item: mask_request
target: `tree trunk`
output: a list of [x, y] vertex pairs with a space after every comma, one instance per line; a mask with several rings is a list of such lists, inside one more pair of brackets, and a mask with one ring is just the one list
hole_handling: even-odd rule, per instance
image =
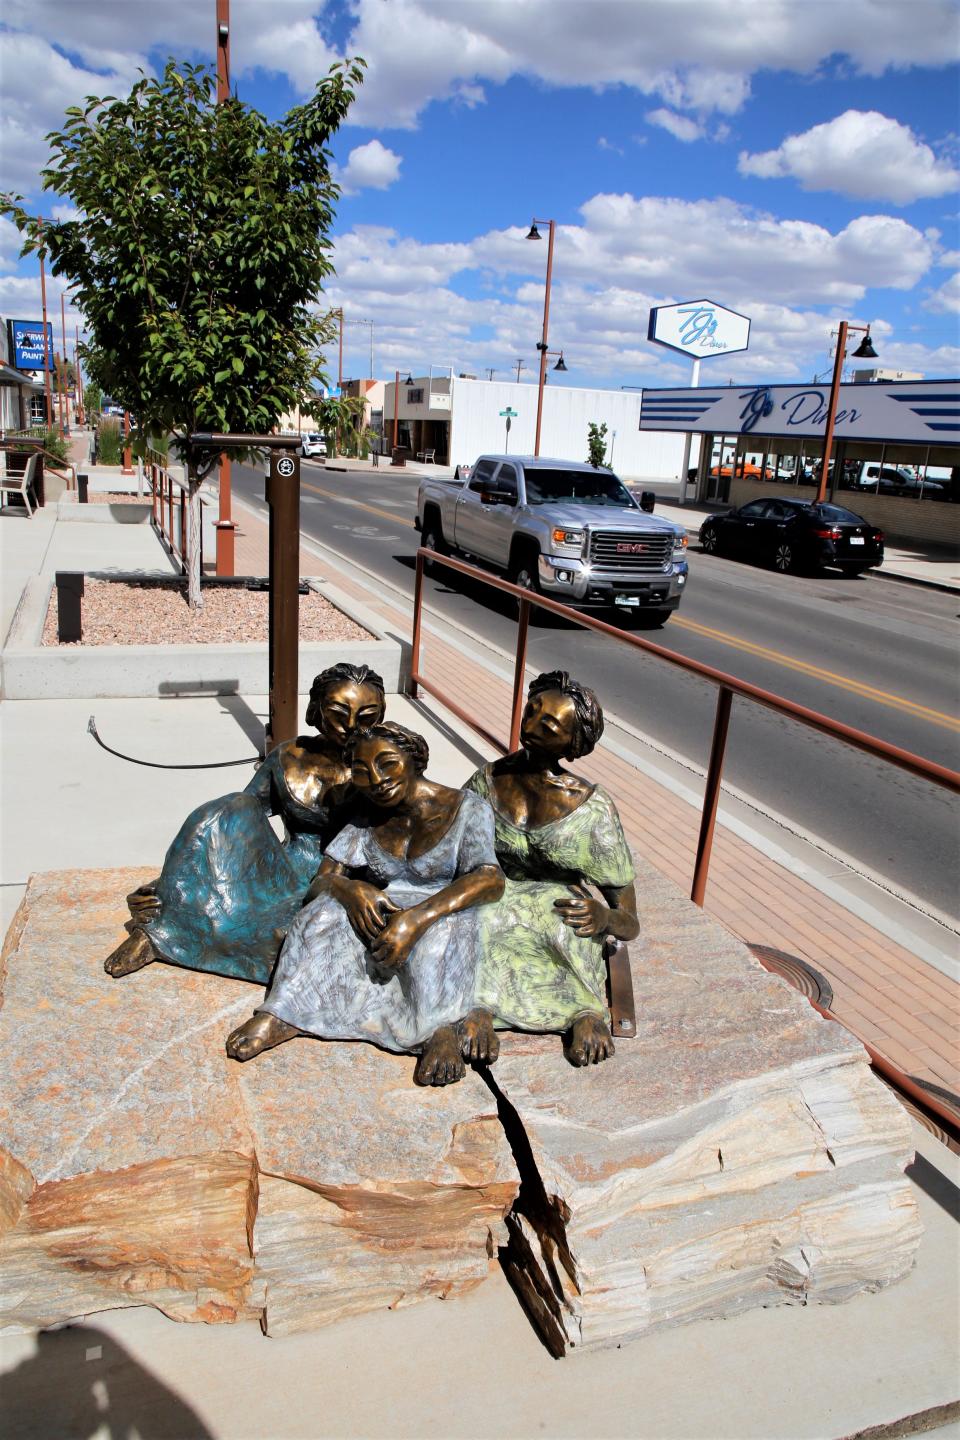
[[201, 585], [201, 517], [200, 482], [193, 468], [188, 468], [187, 475], [189, 484], [187, 518], [187, 560], [188, 604], [191, 609], [203, 609], [203, 599]]

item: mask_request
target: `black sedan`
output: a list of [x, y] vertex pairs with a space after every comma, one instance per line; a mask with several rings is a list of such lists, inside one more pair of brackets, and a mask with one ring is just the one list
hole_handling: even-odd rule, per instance
[[855, 513], [833, 504], [778, 497], [767, 499], [756, 499], [723, 515], [712, 515], [705, 520], [699, 532], [700, 547], [709, 554], [722, 554], [769, 563], [782, 572], [830, 567], [856, 576], [883, 563], [884, 535], [874, 525]]

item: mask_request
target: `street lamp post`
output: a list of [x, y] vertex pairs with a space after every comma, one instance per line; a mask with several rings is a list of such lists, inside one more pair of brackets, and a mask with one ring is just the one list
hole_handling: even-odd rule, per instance
[[828, 476], [843, 365], [846, 357], [846, 344], [849, 331], [864, 332], [864, 338], [854, 353], [854, 358], [877, 358], [870, 339], [870, 327], [840, 321], [823, 447], [823, 454], [819, 482], [814, 504], [821, 504], [825, 500], [828, 483]]
[[546, 376], [549, 312], [552, 276], [553, 255], [556, 225], [554, 220], [539, 221], [534, 217], [527, 239], [538, 240], [542, 238], [537, 226], [545, 223], [548, 227], [548, 245], [542, 335], [541, 341], [537, 347], [540, 353], [538, 396], [534, 451], [534, 456], [539, 456], [542, 422], [543, 401]]
[[[394, 409], [393, 422], [393, 436], [392, 449], [395, 453], [398, 447], [399, 392], [400, 382], [400, 372], [398, 368], [395, 373]], [[408, 385], [412, 384], [412, 373], [408, 371], [408, 377], [404, 383]]]
[[[216, 523], [216, 552], [215, 569], [218, 576], [233, 576], [235, 572], [235, 526], [232, 520], [232, 462], [229, 454], [225, 453], [219, 458], [218, 519]], [[230, 96], [230, 25], [229, 0], [216, 0], [216, 12], [217, 106], [223, 104]]]

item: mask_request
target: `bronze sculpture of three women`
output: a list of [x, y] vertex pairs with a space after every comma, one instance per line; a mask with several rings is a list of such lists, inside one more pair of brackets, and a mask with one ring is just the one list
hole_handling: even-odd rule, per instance
[[[417, 1053], [416, 1083], [439, 1086], [462, 1078], [466, 1061], [493, 1064], [499, 1051], [498, 1029], [562, 1033], [567, 1057], [576, 1067], [598, 1063], [613, 1054], [605, 997], [604, 936], [631, 939], [638, 933], [632, 862], [615, 805], [607, 792], [567, 770], [562, 761], [590, 753], [602, 733], [603, 715], [594, 693], [558, 670], [531, 682], [518, 751], [478, 770], [459, 792], [426, 778], [427, 742], [402, 726], [383, 722], [383, 682], [366, 668], [340, 665], [316, 677], [307, 718], [321, 732], [273, 752], [245, 793], [201, 806], [181, 827], [156, 882], [130, 897], [131, 935], [106, 962], [107, 972], [119, 977], [156, 958], [270, 984], [262, 1005], [227, 1040], [228, 1055], [243, 1061], [299, 1035], [371, 1041], [390, 1051]], [[279, 843], [265, 816], [270, 809], [283, 816], [288, 841]]]

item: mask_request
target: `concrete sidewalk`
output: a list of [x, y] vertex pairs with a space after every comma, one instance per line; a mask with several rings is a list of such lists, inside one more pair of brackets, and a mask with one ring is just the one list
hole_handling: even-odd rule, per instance
[[[132, 1415], [140, 1432], [233, 1440], [356, 1435], [382, 1437], [640, 1437], [644, 1440], [825, 1440], [928, 1411], [935, 1425], [956, 1398], [957, 1228], [948, 1213], [960, 1172], [951, 1154], [916, 1127], [919, 1158], [911, 1170], [926, 1231], [916, 1271], [900, 1286], [835, 1307], [783, 1308], [665, 1331], [622, 1351], [574, 1356], [559, 1365], [544, 1353], [499, 1271], [466, 1298], [362, 1317], [317, 1333], [265, 1341], [254, 1325], [187, 1327], [145, 1310], [114, 1311], [53, 1335], [3, 1337], [5, 1432], [14, 1440], [46, 1440], [52, 1397], [92, 1395], [97, 1412], [84, 1434], [104, 1439]], [[243, 785], [250, 774], [267, 707], [263, 696], [3, 703], [2, 845], [4, 929], [31, 870], [156, 865], [183, 818], [197, 803]], [[902, 1057], [957, 1089], [945, 1037], [957, 989], [939, 973], [725, 830], [718, 835], [708, 908], [743, 937], [805, 955], [835, 980], [841, 1017], [876, 1036], [887, 1025], [888, 1054], [896, 1045], [888, 1026], [906, 1009]], [[688, 882], [696, 819], [694, 806], [637, 767], [624, 735], [581, 765], [615, 794], [633, 844], [684, 885]], [[150, 527], [57, 524], [50, 515], [28, 522], [16, 516], [0, 519], [0, 559], [21, 574], [59, 558], [64, 568], [170, 569]], [[425, 669], [498, 730], [504, 728], [511, 670], [505, 658], [430, 618], [426, 632]], [[428, 735], [432, 775], [457, 786], [490, 751], [435, 705], [390, 696], [387, 713]], [[409, 612], [397, 595], [337, 566], [336, 557], [313, 546], [301, 550], [301, 564], [362, 596], [397, 634], [409, 638]], [[263, 573], [267, 527], [252, 511], [238, 505], [237, 569]], [[239, 759], [235, 769], [151, 769], [105, 754], [86, 731], [91, 709], [105, 742], [137, 760], [177, 765]]]

